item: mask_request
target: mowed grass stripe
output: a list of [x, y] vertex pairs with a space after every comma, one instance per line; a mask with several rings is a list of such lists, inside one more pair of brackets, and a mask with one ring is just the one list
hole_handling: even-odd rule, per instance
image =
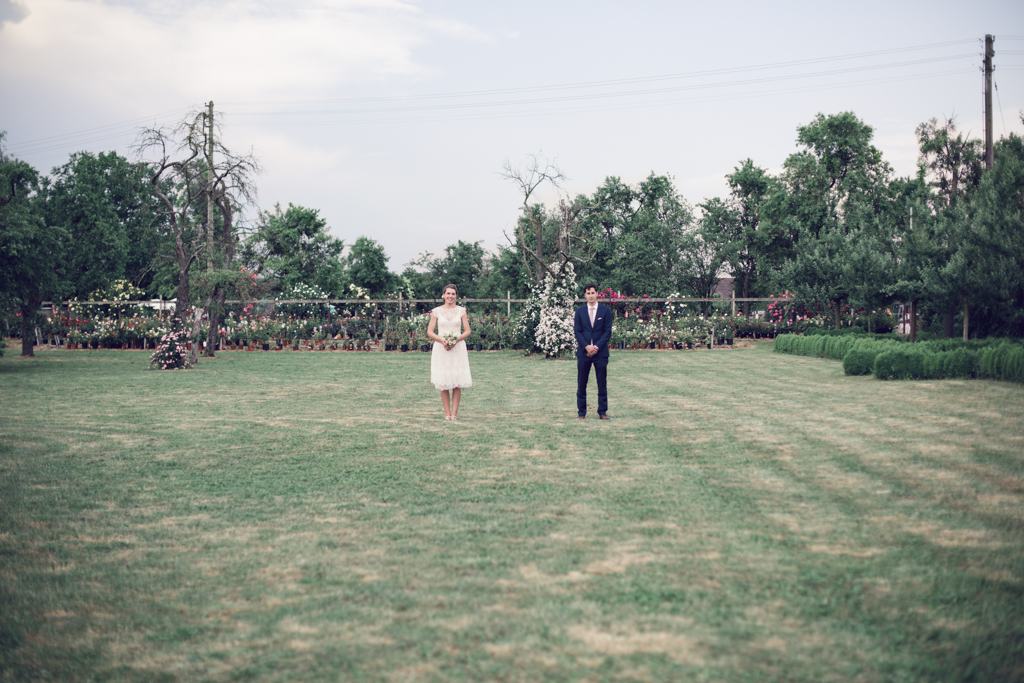
[[18, 678], [149, 680], [839, 680], [1015, 680], [1022, 667], [1021, 387], [995, 382], [887, 383], [845, 376], [836, 362], [774, 355], [763, 347], [709, 352], [630, 352], [614, 354], [610, 368], [611, 422], [575, 421], [575, 363], [501, 354], [471, 354], [474, 377], [456, 425], [443, 422], [425, 354], [224, 354], [189, 373], [147, 372], [145, 353], [54, 352], [33, 360], [3, 358], [0, 379], [12, 397], [0, 435], [1, 665]]

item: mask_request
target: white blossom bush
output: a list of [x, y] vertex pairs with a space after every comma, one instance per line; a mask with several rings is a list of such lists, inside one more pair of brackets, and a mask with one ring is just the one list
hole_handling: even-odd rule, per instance
[[573, 263], [567, 263], [561, 274], [557, 278], [549, 273], [545, 278], [538, 300], [539, 308], [539, 319], [535, 333], [535, 345], [549, 357], [575, 355], [577, 347], [573, 323], [577, 283]]
[[540, 351], [536, 344], [536, 330], [540, 320], [541, 305], [540, 298], [541, 288], [531, 288], [531, 292], [521, 310], [516, 321], [512, 336], [514, 344], [525, 346], [527, 352]]
[[[299, 283], [285, 290], [277, 297], [276, 301], [299, 300], [325, 300], [331, 298], [328, 294], [315, 285]], [[329, 307], [327, 303], [305, 303], [301, 304], [275, 304], [276, 311], [300, 317], [319, 316], [327, 316]]]

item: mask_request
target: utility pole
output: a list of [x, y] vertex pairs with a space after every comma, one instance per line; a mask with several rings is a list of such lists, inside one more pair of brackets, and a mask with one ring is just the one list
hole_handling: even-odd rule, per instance
[[[910, 305], [910, 342], [915, 344], [916, 340], [917, 314], [916, 298], [912, 298]], [[909, 214], [910, 231], [909, 238], [913, 240], [913, 206], [909, 206]]]
[[213, 166], [214, 144], [214, 114], [213, 110], [214, 104], [212, 100], [208, 104], [208, 112], [206, 116], [207, 127], [207, 148], [206, 153], [207, 163], [207, 269], [211, 274], [214, 270], [213, 261], [213, 248], [214, 244], [213, 233]]
[[986, 34], [985, 39], [984, 72], [984, 102], [985, 124], [985, 165], [988, 170], [992, 169], [994, 164], [993, 133], [992, 92], [992, 73], [994, 69], [992, 62], [994, 51], [993, 45], [995, 38], [992, 34]]

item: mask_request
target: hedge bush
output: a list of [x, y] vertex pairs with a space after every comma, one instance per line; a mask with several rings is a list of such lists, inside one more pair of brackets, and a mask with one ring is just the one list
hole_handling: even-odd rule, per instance
[[929, 352], [922, 348], [910, 347], [908, 348], [896, 348], [884, 351], [876, 356], [873, 373], [877, 379], [925, 379], [924, 362], [926, 356]]
[[996, 339], [974, 339], [966, 341], [946, 338], [911, 344], [902, 336], [859, 333], [831, 334], [827, 331], [820, 334], [801, 336], [788, 334], [776, 337], [775, 352], [842, 360], [845, 374], [852, 375], [874, 374], [877, 379], [931, 379], [988, 377], [1024, 383], [1024, 340]]
[[845, 375], [869, 375], [873, 372], [875, 360], [880, 351], [858, 348], [854, 348], [845, 355], [842, 361]]
[[1004, 339], [1000, 344], [983, 349], [978, 354], [978, 374], [982, 376], [1005, 379], [1017, 382], [1024, 382], [1024, 347], [1019, 343], [1014, 343]]

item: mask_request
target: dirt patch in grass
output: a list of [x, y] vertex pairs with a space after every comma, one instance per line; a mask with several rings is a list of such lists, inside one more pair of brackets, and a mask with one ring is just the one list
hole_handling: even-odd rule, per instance
[[808, 546], [808, 550], [811, 552], [837, 556], [847, 556], [857, 558], [868, 558], [884, 554], [889, 551], [881, 548], [863, 547], [854, 547], [846, 545], [835, 545], [813, 544]]
[[[578, 571], [571, 571], [562, 575], [553, 575], [545, 573], [532, 564], [519, 566], [518, 573], [528, 586], [537, 586], [552, 587], [563, 584], [570, 583], [575, 583], [588, 580], [590, 577]], [[496, 582], [500, 585], [518, 585], [505, 579], [500, 579]]]
[[615, 553], [607, 558], [588, 564], [585, 571], [590, 574], [600, 575], [617, 573], [618, 574], [625, 573], [631, 566], [643, 566], [658, 559], [653, 553], [634, 552], [627, 550], [623, 550]]
[[387, 675], [389, 679], [398, 683], [413, 682], [431, 679], [437, 670], [437, 665], [429, 663], [422, 663], [400, 667]]
[[265, 567], [257, 570], [257, 577], [264, 581], [272, 587], [283, 590], [294, 590], [298, 587], [297, 582], [302, 579], [304, 572], [301, 568], [295, 567]]
[[320, 632], [318, 628], [300, 623], [294, 617], [288, 617], [279, 622], [278, 627], [281, 631], [290, 634], [311, 635], [315, 635]]
[[1008, 543], [1000, 539], [994, 531], [982, 528], [974, 529], [954, 529], [933, 521], [927, 521], [897, 516], [885, 516], [883, 517], [872, 517], [871, 521], [881, 529], [920, 536], [929, 542], [942, 547], [979, 548], [994, 550], [1006, 547]]
[[569, 627], [566, 631], [568, 636], [586, 645], [591, 651], [605, 655], [662, 654], [680, 663], [699, 666], [704, 664], [707, 657], [706, 650], [699, 642], [685, 635], [665, 632], [639, 632], [631, 630], [608, 631], [592, 626], [579, 624]]

